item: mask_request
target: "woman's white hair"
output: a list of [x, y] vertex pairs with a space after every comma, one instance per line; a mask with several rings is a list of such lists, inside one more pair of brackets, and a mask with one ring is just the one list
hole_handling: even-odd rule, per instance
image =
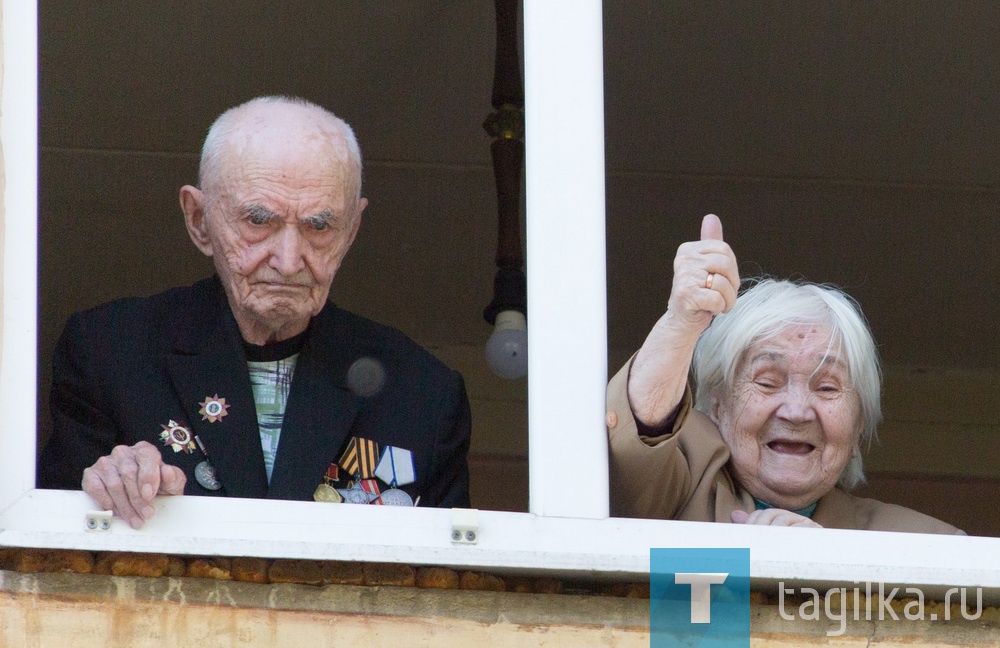
[[328, 136], [332, 150], [343, 149], [347, 171], [344, 178], [346, 195], [353, 203], [349, 211], [354, 214], [361, 197], [362, 173], [362, 158], [360, 148], [352, 128], [343, 120], [321, 106], [302, 98], [291, 96], [274, 95], [255, 98], [223, 112], [210, 127], [202, 148], [199, 169], [199, 186], [204, 190], [215, 178], [227, 153], [227, 148], [238, 138], [240, 129], [244, 126], [243, 117], [256, 107], [279, 105], [297, 106], [315, 114], [322, 129]]
[[[699, 340], [693, 357], [692, 370], [696, 386], [695, 407], [708, 415], [716, 403], [724, 402], [734, 391], [736, 374], [747, 351], [755, 343], [773, 338], [792, 326], [819, 322], [829, 327], [831, 332], [830, 350], [838, 353], [846, 360], [851, 389], [858, 395], [861, 423], [860, 440], [865, 448], [875, 439], [877, 426], [881, 419], [880, 399], [882, 375], [877, 349], [871, 332], [857, 302], [839, 289], [828, 285], [765, 278], [750, 281], [754, 284], [739, 296], [733, 309], [728, 313], [717, 316]], [[848, 462], [837, 483], [847, 491], [865, 482], [861, 455], [858, 451]]]

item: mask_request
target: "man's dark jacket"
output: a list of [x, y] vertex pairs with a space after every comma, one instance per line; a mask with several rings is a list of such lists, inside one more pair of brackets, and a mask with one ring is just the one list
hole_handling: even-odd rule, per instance
[[[470, 432], [470, 411], [462, 377], [397, 330], [376, 323], [328, 304], [312, 321], [296, 365], [270, 484], [267, 480], [254, 403], [243, 344], [219, 279], [212, 277], [188, 287], [172, 289], [151, 297], [117, 300], [71, 317], [56, 347], [51, 398], [53, 434], [39, 460], [38, 485], [44, 488], [80, 489], [82, 471], [117, 446], [145, 440], [160, 448], [165, 461], [183, 469], [188, 478], [184, 494], [310, 500], [330, 465], [337, 462], [350, 439], [356, 437], [412, 451], [417, 481], [404, 487], [421, 506], [469, 507], [467, 456]], [[223, 488], [219, 491], [205, 490], [194, 477], [195, 466], [206, 458], [200, 450], [175, 452], [159, 437], [171, 420], [186, 426], [203, 442]], [[348, 388], [347, 375], [352, 364], [363, 357], [377, 360], [385, 370], [384, 387], [372, 396]], [[225, 416], [212, 422], [199, 413], [203, 402], [216, 395], [230, 405]]]

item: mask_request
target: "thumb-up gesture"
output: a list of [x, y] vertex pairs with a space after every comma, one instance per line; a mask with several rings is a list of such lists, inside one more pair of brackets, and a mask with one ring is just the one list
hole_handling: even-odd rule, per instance
[[667, 420], [682, 398], [695, 346], [699, 337], [716, 315], [730, 311], [735, 304], [740, 283], [736, 258], [730, 247], [724, 242], [721, 220], [712, 213], [702, 219], [700, 240], [684, 243], [678, 248], [674, 261], [674, 275], [667, 310], [654, 326], [634, 359], [629, 373], [628, 396], [634, 415], [646, 425], [656, 426]]
[[730, 247], [723, 240], [722, 222], [715, 214], [709, 214], [702, 219], [700, 240], [684, 243], [679, 247], [674, 260], [674, 274], [667, 314], [671, 316], [674, 325], [696, 339], [708, 326], [715, 315], [731, 310], [735, 303], [740, 282], [736, 258]]

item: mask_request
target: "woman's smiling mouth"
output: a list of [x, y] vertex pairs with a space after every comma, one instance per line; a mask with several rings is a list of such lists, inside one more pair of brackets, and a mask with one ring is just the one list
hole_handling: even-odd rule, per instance
[[809, 443], [784, 440], [776, 440], [766, 444], [768, 448], [775, 452], [780, 454], [803, 455], [809, 454], [816, 447]]

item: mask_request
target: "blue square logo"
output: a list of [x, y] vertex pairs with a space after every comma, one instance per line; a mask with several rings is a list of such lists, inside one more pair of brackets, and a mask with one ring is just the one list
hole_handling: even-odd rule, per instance
[[731, 549], [677, 549], [651, 548], [650, 553], [650, 630], [651, 648], [665, 648], [679, 646], [706, 648], [750, 648], [750, 552], [749, 548]]

